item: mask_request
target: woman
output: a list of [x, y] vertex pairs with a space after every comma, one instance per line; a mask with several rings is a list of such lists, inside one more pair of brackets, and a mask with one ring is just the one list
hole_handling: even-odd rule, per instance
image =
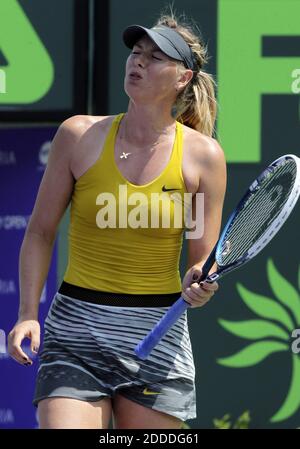
[[[53, 300], [45, 324], [44, 348], [41, 352], [34, 402], [38, 407], [40, 428], [107, 428], [112, 415], [115, 428], [181, 428], [182, 421], [196, 417], [194, 365], [185, 313], [160, 342], [145, 362], [134, 355], [134, 348], [181, 294], [192, 307], [200, 307], [207, 303], [218, 288], [218, 284], [198, 283], [202, 266], [218, 237], [226, 183], [226, 166], [223, 151], [212, 135], [216, 112], [213, 78], [201, 70], [206, 60], [205, 49], [195, 34], [187, 27], [179, 25], [173, 17], [163, 16], [152, 29], [135, 26], [128, 27], [123, 34], [124, 43], [132, 50], [126, 63], [125, 90], [130, 99], [127, 113], [108, 117], [74, 116], [62, 123], [53, 141], [48, 163], [21, 249], [20, 258], [20, 304], [19, 319], [9, 335], [9, 353], [17, 362], [31, 366], [32, 360], [22, 351], [21, 342], [26, 337], [30, 338], [32, 351], [37, 353], [40, 343], [40, 327], [38, 321], [39, 298], [47, 275], [58, 224], [70, 201], [72, 205], [69, 235], [69, 261], [63, 282]], [[155, 217], [152, 201], [155, 194], [164, 194], [158, 218], [171, 210], [171, 218], [175, 217], [175, 198], [184, 200], [184, 192], [192, 195], [192, 217], [196, 216], [197, 194], [204, 194], [204, 235], [188, 239], [188, 269], [181, 284], [178, 267], [184, 226], [176, 226], [174, 221], [167, 226], [150, 224], [146, 219]]]

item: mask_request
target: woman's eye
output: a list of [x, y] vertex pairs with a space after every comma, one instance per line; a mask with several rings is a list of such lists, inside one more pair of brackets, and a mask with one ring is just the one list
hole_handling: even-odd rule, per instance
[[[152, 54], [152, 58], [153, 58], [157, 60], [162, 61], [162, 59], [153, 55]], [[136, 55], [140, 54], [140, 52], [136, 51], [132, 51], [131, 54]]]

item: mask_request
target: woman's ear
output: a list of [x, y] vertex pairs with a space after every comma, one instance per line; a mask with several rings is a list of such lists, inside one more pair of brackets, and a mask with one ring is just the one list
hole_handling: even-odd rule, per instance
[[184, 89], [189, 82], [190, 82], [193, 77], [193, 71], [190, 69], [186, 69], [186, 70], [180, 73], [179, 78], [177, 82], [175, 87], [177, 92], [178, 92]]

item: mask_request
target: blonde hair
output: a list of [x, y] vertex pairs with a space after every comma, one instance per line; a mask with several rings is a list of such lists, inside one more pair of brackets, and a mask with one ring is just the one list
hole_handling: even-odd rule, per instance
[[[155, 25], [165, 25], [177, 31], [185, 40], [191, 49], [196, 63], [197, 71], [192, 79], [183, 90], [177, 96], [172, 112], [175, 119], [192, 128], [206, 135], [213, 136], [217, 110], [217, 103], [215, 93], [216, 83], [212, 75], [202, 70], [203, 66], [208, 62], [207, 48], [202, 42], [201, 38], [192, 30], [192, 25], [186, 22], [186, 18], [179, 25], [179, 19], [177, 19], [171, 10], [171, 14], [162, 14]], [[179, 73], [185, 70], [184, 65], [179, 61], [178, 66]]]

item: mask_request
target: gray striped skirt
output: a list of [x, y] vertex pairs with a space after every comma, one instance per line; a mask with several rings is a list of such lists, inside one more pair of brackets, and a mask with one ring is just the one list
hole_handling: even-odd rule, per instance
[[118, 394], [142, 405], [177, 417], [184, 421], [196, 417], [195, 384], [195, 370], [188, 328], [186, 312], [163, 338], [146, 360], [141, 360], [134, 354], [134, 348], [153, 327], [169, 307], [130, 307], [101, 305], [76, 299], [56, 292], [44, 324], [44, 340], [39, 356], [39, 366], [36, 382], [33, 403], [36, 407], [40, 400], [51, 397], [65, 397], [88, 401], [95, 401]]

